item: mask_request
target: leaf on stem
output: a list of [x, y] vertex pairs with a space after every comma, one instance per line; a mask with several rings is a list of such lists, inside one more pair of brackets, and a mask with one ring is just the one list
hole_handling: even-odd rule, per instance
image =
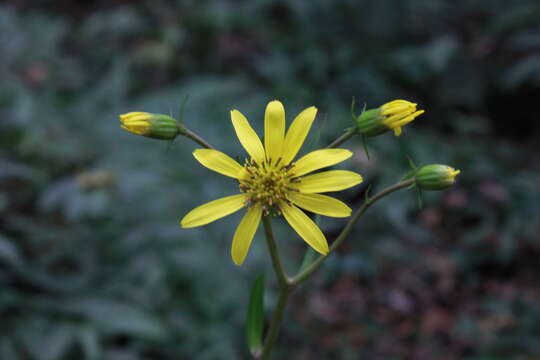
[[251, 353], [254, 354], [258, 353], [262, 347], [262, 339], [264, 323], [264, 274], [260, 274], [256, 279], [253, 284], [251, 291], [246, 319], [246, 333], [248, 345]]

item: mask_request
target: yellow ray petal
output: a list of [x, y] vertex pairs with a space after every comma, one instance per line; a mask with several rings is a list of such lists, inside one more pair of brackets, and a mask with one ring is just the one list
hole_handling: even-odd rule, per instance
[[344, 203], [334, 198], [325, 195], [317, 194], [309, 194], [295, 193], [289, 194], [289, 198], [293, 203], [302, 208], [311, 212], [332, 217], [347, 217], [351, 215], [351, 209]]
[[352, 156], [352, 152], [345, 149], [323, 149], [321, 150], [317, 150], [307, 154], [298, 160], [295, 164], [292, 171], [294, 172], [295, 176], [300, 176], [321, 168], [327, 167], [341, 162]]
[[324, 255], [328, 254], [329, 249], [328, 244], [324, 235], [316, 224], [302, 211], [295, 206], [283, 202], [280, 206], [282, 212], [286, 220], [305, 242], [309, 244], [314, 250]]
[[287, 165], [292, 161], [297, 154], [303, 144], [317, 113], [317, 108], [312, 106], [302, 111], [295, 119], [289, 128], [286, 135], [284, 144], [282, 158], [283, 156], [282, 164]]
[[237, 228], [234, 235], [231, 250], [231, 254], [233, 261], [236, 265], [241, 265], [245, 259], [254, 236], [261, 220], [262, 210], [260, 205], [256, 205], [249, 208], [249, 209], [242, 219]]
[[260, 163], [265, 160], [265, 154], [263, 146], [258, 136], [249, 123], [246, 117], [242, 113], [237, 110], [231, 110], [231, 118], [235, 131], [240, 142], [249, 155], [255, 160]]
[[293, 186], [301, 192], [304, 193], [319, 193], [343, 190], [354, 186], [361, 183], [363, 180], [361, 175], [351, 171], [341, 170], [332, 170], [324, 172], [318, 173], [301, 178], [299, 183], [294, 183]]
[[183, 228], [190, 228], [205, 225], [209, 223], [233, 213], [245, 206], [246, 200], [246, 194], [239, 194], [218, 199], [199, 206], [190, 211], [180, 222]]
[[219, 151], [211, 149], [198, 149], [193, 152], [193, 155], [201, 164], [209, 169], [219, 173], [223, 175], [238, 179], [241, 177], [244, 172], [243, 167], [237, 162], [233, 159], [227, 155]]
[[275, 161], [282, 155], [282, 151], [285, 131], [285, 111], [281, 102], [276, 100], [269, 103], [266, 108], [264, 123], [264, 141], [267, 159], [271, 159]]

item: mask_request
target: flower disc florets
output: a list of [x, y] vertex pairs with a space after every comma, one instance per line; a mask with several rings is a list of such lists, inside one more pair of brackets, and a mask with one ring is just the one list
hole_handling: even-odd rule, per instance
[[244, 167], [246, 174], [239, 182], [240, 191], [248, 194], [248, 205], [260, 204], [266, 216], [271, 212], [281, 215], [279, 208], [280, 202], [289, 202], [287, 194], [293, 191], [298, 192], [298, 190], [292, 187], [291, 184], [300, 181], [298, 177], [295, 177], [293, 170], [294, 164], [284, 165], [281, 164], [281, 157], [273, 165], [271, 161], [264, 161], [259, 163], [253, 159], [246, 160]]

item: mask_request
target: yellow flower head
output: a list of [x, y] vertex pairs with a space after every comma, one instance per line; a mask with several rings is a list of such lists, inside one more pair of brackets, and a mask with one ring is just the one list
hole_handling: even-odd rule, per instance
[[401, 127], [413, 121], [415, 118], [424, 113], [424, 110], [416, 110], [417, 104], [404, 100], [395, 100], [385, 104], [380, 107], [380, 114], [382, 118], [381, 122], [388, 128], [393, 130], [395, 136], [401, 135]]
[[315, 118], [317, 111], [316, 107], [310, 107], [302, 111], [294, 120], [285, 134], [285, 109], [280, 101], [272, 101], [267, 105], [264, 120], [264, 145], [243, 114], [236, 110], [231, 110], [231, 120], [239, 141], [249, 155], [243, 165], [221, 152], [211, 149], [199, 149], [194, 151], [193, 155], [203, 166], [226, 176], [236, 179], [239, 183], [240, 194], [225, 197], [200, 206], [189, 212], [181, 221], [181, 227], [188, 228], [202, 226], [246, 207], [247, 211], [237, 228], [234, 235], [231, 251], [232, 258], [235, 264], [239, 265], [243, 263], [262, 216], [273, 215], [282, 215], [303, 240], [320, 253], [326, 255], [329, 250], [326, 238], [318, 227], [299, 207], [312, 212], [333, 217], [349, 217], [352, 210], [339, 200], [319, 193], [343, 190], [363, 182], [359, 174], [350, 171], [338, 170], [326, 171], [304, 176], [309, 173], [341, 162], [351, 157], [352, 153], [344, 149], [326, 149], [314, 151], [293, 162], [305, 139]]
[[452, 186], [455, 182], [455, 178], [461, 171], [446, 165], [436, 164], [432, 164], [421, 167], [416, 174], [416, 180], [417, 184], [421, 189], [428, 190], [441, 190]]
[[121, 128], [134, 134], [162, 140], [172, 140], [180, 133], [182, 129], [178, 124], [177, 120], [167, 115], [161, 114], [156, 114], [144, 112], [132, 112], [120, 115]]

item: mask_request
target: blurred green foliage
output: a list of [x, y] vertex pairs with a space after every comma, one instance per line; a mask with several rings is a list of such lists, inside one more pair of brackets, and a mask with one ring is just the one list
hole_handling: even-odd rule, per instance
[[[196, 146], [181, 138], [168, 145], [120, 131], [117, 115], [130, 110], [177, 114], [180, 101], [189, 94], [185, 123], [227, 153], [243, 156], [230, 125], [228, 111], [238, 107], [261, 129], [264, 104], [275, 97], [284, 101], [289, 119], [309, 104], [320, 108], [317, 132], [309, 144], [328, 143], [350, 125], [348, 107], [352, 96], [372, 108], [397, 97], [415, 101], [427, 112], [397, 138], [390, 135], [369, 142], [374, 158], [366, 161], [359, 140], [349, 143], [357, 155], [345, 166], [363, 174], [374, 189], [397, 180], [407, 169], [407, 153], [419, 164], [446, 163], [462, 170], [456, 188], [441, 194], [426, 194], [423, 210], [417, 208], [413, 192], [397, 194], [374, 207], [342, 250], [328, 260], [323, 272], [294, 298], [275, 358], [314, 359], [526, 359], [540, 356], [540, 288], [538, 284], [540, 245], [540, 155], [538, 151], [540, 107], [540, 7], [536, 0], [422, 1], [363, 0], [235, 1], [6, 1], [0, 8], [0, 238], [0, 359], [247, 359], [243, 325], [250, 284], [256, 274], [269, 265], [260, 233], [244, 266], [235, 268], [228, 254], [237, 216], [200, 229], [180, 230], [177, 220], [192, 207], [235, 190], [235, 184], [200, 167], [189, 153]], [[277, 229], [290, 272], [299, 266], [305, 246], [284, 228]], [[345, 200], [356, 207], [362, 200], [365, 187], [345, 193]], [[332, 237], [345, 222], [325, 219], [322, 223]], [[275, 294], [268, 290], [267, 309], [273, 305]]]

